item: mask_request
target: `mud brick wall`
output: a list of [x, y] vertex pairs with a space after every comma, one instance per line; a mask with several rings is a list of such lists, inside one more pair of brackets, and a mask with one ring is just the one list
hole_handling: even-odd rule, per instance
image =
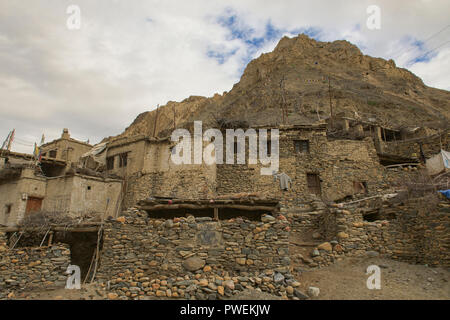
[[207, 217], [197, 218], [191, 217], [166, 220], [148, 218], [146, 213], [140, 213], [140, 217], [135, 214], [120, 218], [125, 222], [110, 221], [105, 225], [104, 240], [98, 277], [100, 281], [116, 280], [122, 274], [128, 270], [132, 272], [136, 269], [142, 270], [141, 277], [152, 279], [163, 276], [172, 277], [182, 277], [196, 271], [188, 271], [184, 264], [191, 258], [197, 258], [203, 262], [198, 272], [205, 266], [209, 266], [213, 272], [225, 271], [231, 275], [238, 275], [242, 272], [258, 272], [269, 269], [283, 268], [287, 270], [290, 263], [288, 248], [288, 221], [273, 218], [269, 222], [251, 221], [238, 218], [225, 221], [214, 221]]
[[5, 298], [12, 292], [17, 292], [37, 289], [42, 290], [60, 288], [64, 288], [66, 283], [67, 277], [65, 273], [70, 262], [70, 250], [68, 245], [60, 244], [49, 247], [25, 248], [19, 248], [11, 250], [7, 250], [6, 241], [6, 235], [0, 232], [0, 249], [1, 253], [0, 262], [0, 287], [3, 288], [0, 292], [0, 299]]

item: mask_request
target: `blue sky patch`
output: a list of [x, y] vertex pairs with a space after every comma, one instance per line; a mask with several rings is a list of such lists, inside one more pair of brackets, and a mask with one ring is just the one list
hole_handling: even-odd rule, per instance
[[[241, 74], [249, 62], [253, 59], [256, 52], [269, 43], [277, 41], [285, 34], [298, 35], [296, 34], [304, 33], [309, 36], [318, 40], [321, 30], [318, 28], [310, 27], [296, 28], [290, 30], [276, 27], [269, 18], [265, 25], [264, 33], [261, 36], [261, 31], [257, 36], [257, 31], [251, 26], [241, 19], [235, 11], [231, 9], [227, 9], [224, 14], [217, 18], [217, 23], [228, 31], [228, 34], [226, 40], [230, 41], [235, 40], [239, 40], [243, 43], [246, 54], [241, 59], [241, 67], [239, 71]], [[224, 52], [220, 51], [220, 49], [214, 49], [208, 48], [207, 56], [217, 60], [219, 64], [225, 63], [228, 59], [238, 52], [238, 49], [232, 51]]]

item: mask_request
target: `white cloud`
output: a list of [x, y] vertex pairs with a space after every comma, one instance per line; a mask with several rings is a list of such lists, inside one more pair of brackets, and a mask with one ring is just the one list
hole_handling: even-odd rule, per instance
[[450, 81], [449, 77], [450, 63], [450, 48], [445, 48], [429, 61], [425, 62], [420, 62], [413, 64], [410, 68], [411, 71], [417, 75], [420, 75], [423, 81], [428, 84], [433, 83], [433, 86], [447, 90], [450, 90]]
[[[360, 46], [366, 54], [388, 58], [393, 57], [413, 43], [414, 39], [425, 39], [446, 25], [449, 8], [449, 1], [386, 1], [343, 1], [309, 1], [289, 0], [281, 1], [237, 0], [224, 1], [212, 0], [182, 1], [171, 0], [137, 1], [54, 1], [50, 0], [24, 1], [2, 0], [0, 5], [0, 115], [2, 122], [0, 137], [5, 137], [12, 128], [16, 128], [18, 137], [23, 141], [38, 142], [43, 132], [48, 140], [59, 137], [62, 128], [69, 127], [74, 137], [95, 142], [106, 136], [120, 133], [140, 113], [171, 100], [179, 101], [191, 95], [211, 96], [216, 92], [228, 91], [239, 79], [244, 62], [274, 48], [279, 39], [266, 39], [256, 45], [245, 41], [266, 36], [268, 23], [281, 34], [291, 35], [293, 30], [312, 29], [320, 30], [318, 38], [325, 41], [346, 39]], [[430, 61], [414, 63], [409, 69], [424, 79], [426, 84], [448, 89], [449, 77], [444, 71], [448, 69], [450, 58], [447, 47], [441, 47]], [[378, 32], [366, 29], [366, 7], [375, 3], [381, 7], [382, 28]], [[81, 29], [71, 31], [66, 28], [66, 7], [75, 3], [81, 8]], [[406, 53], [413, 59], [449, 37], [450, 28], [418, 49]], [[244, 38], [232, 33], [233, 29], [218, 20], [235, 15], [236, 28], [251, 34], [251, 38]], [[31, 153], [31, 148], [16, 143], [15, 150]], [[401, 66], [409, 62], [406, 54], [396, 63]]]

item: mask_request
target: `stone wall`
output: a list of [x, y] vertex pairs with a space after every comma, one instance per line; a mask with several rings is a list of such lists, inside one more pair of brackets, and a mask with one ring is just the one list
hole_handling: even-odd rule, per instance
[[[241, 276], [257, 276], [269, 270], [268, 275], [277, 272], [288, 274], [290, 262], [288, 248], [289, 223], [284, 219], [279, 219], [269, 216], [263, 216], [262, 221], [251, 221], [238, 218], [225, 221], [214, 221], [209, 217], [197, 218], [191, 216], [187, 218], [178, 218], [167, 220], [149, 219], [146, 213], [136, 211], [129, 215], [107, 223], [104, 232], [104, 242], [97, 279], [104, 282], [109, 281], [111, 290], [121, 296], [135, 297], [139, 293], [146, 295], [166, 295], [168, 281], [183, 293], [180, 297], [189, 299], [194, 297], [184, 290], [190, 285], [183, 282], [177, 286], [173, 283], [188, 280], [206, 278], [212, 274], [217, 275], [225, 281], [226, 277]], [[155, 281], [159, 284], [160, 279], [165, 279], [166, 286], [154, 285]], [[170, 286], [171, 294], [176, 292], [178, 297], [180, 292]], [[220, 294], [220, 290], [213, 293]]]
[[202, 167], [194, 166], [186, 170], [153, 172], [147, 173], [137, 173], [127, 179], [126, 192], [124, 198], [124, 208], [129, 208], [135, 206], [138, 201], [153, 196], [161, 196], [188, 199], [203, 199], [214, 198], [216, 188], [214, 167], [200, 166]]
[[382, 254], [391, 258], [413, 263], [426, 264], [436, 266], [450, 266], [450, 204], [446, 201], [441, 202], [436, 210], [432, 211], [423, 209], [423, 199], [408, 200], [407, 204], [389, 205], [387, 209], [380, 208], [380, 214], [385, 217], [390, 213], [395, 213], [395, 218], [388, 220], [378, 220], [371, 222], [364, 220], [365, 208], [357, 208], [350, 210], [334, 208], [326, 211], [322, 218], [321, 231], [328, 244], [323, 246], [332, 250], [319, 250], [312, 252], [313, 260], [319, 265], [326, 265], [332, 262], [341, 255], [352, 256], [358, 256], [365, 255], [374, 256]]
[[[280, 130], [279, 159], [279, 173], [286, 173], [292, 180], [291, 188], [286, 191], [280, 189], [280, 182], [274, 180], [273, 176], [265, 176], [260, 173], [261, 165], [230, 165], [226, 164], [217, 166], [217, 194], [228, 194], [244, 192], [257, 192], [264, 196], [280, 199], [282, 206], [295, 210], [299, 205], [309, 199], [311, 192], [308, 187], [307, 174], [317, 174], [320, 180], [320, 187], [321, 197], [327, 200], [333, 201], [357, 194], [353, 183], [365, 182], [369, 192], [376, 192], [382, 182], [382, 175], [383, 169], [380, 165], [372, 139], [367, 139], [363, 141], [343, 140], [328, 140], [324, 132], [311, 130]], [[309, 153], [304, 153], [295, 151], [295, 140], [305, 140], [309, 142]]]
[[[317, 174], [321, 184], [320, 189], [322, 197], [332, 201], [354, 195], [359, 192], [355, 187], [355, 183], [365, 183], [370, 191], [376, 192], [380, 184], [382, 169], [379, 163], [375, 148], [371, 138], [362, 141], [346, 140], [328, 140], [325, 129], [317, 128], [286, 128], [280, 130], [279, 149], [279, 173], [286, 173], [292, 180], [292, 185], [289, 191], [281, 190], [279, 181], [275, 181], [272, 175], [261, 175], [262, 164], [248, 164], [249, 148], [248, 138], [246, 142], [246, 164], [191, 165], [185, 164], [176, 166], [170, 159], [170, 150], [171, 146], [170, 142], [148, 143], [145, 155], [142, 150], [135, 154], [131, 152], [130, 157], [145, 157], [142, 171], [132, 173], [128, 171], [126, 193], [124, 203], [124, 209], [134, 206], [138, 201], [154, 195], [161, 196], [193, 199], [198, 198], [214, 198], [215, 196], [246, 192], [256, 192], [263, 196], [281, 199], [282, 206], [294, 208], [307, 199], [311, 192], [308, 187], [307, 174]], [[296, 149], [295, 145], [297, 140], [308, 141], [309, 145], [308, 152], [302, 152]]]
[[441, 145], [444, 150], [450, 150], [450, 131], [447, 131], [440, 135], [435, 135], [428, 137], [412, 139], [395, 141], [387, 142], [383, 142], [382, 146], [383, 148], [383, 153], [397, 155], [405, 157], [411, 157], [420, 158], [420, 148], [419, 143], [422, 143], [424, 153], [427, 159], [441, 151]]
[[0, 299], [11, 297], [18, 292], [32, 290], [46, 290], [60, 288], [64, 288], [66, 283], [67, 277], [65, 273], [70, 262], [70, 250], [68, 245], [59, 244], [48, 247], [18, 248], [11, 250], [7, 250], [6, 239], [6, 234], [0, 231], [0, 285], [3, 289], [0, 292]]

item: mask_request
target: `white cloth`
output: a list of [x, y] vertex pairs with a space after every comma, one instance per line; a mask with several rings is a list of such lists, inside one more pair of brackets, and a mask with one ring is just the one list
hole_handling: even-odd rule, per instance
[[426, 161], [426, 167], [429, 174], [433, 176], [440, 173], [446, 169], [450, 169], [450, 153], [446, 151], [442, 150], [441, 151], [441, 152]]
[[280, 181], [280, 186], [281, 190], [289, 190], [289, 189], [292, 184], [292, 180], [288, 175], [284, 173], [279, 173], [281, 174], [274, 174], [274, 180], [275, 182], [278, 178]]

